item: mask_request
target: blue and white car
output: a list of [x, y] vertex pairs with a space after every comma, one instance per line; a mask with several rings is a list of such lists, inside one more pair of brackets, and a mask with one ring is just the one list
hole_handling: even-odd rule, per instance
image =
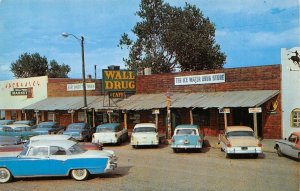
[[74, 141], [65, 140], [63, 141], [38, 141], [30, 143], [17, 157], [0, 157], [0, 183], [4, 183], [9, 182], [12, 178], [29, 177], [37, 177], [70, 176], [74, 179], [79, 181], [87, 179], [90, 174], [100, 174], [114, 170], [117, 166], [117, 157], [109, 152], [104, 151], [88, 150], [83, 149]]
[[175, 153], [179, 151], [179, 150], [196, 149], [199, 151], [202, 149], [204, 140], [203, 136], [200, 132], [200, 130], [198, 126], [196, 125], [179, 125], [175, 128], [174, 133], [174, 134], [171, 141], [172, 141], [171, 147]]

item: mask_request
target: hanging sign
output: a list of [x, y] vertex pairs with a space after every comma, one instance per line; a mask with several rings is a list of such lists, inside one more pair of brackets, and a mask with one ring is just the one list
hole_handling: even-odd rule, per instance
[[249, 113], [261, 113], [262, 112], [262, 108], [260, 107], [256, 108], [250, 108], [248, 109]]
[[230, 108], [219, 108], [219, 113], [230, 113]]

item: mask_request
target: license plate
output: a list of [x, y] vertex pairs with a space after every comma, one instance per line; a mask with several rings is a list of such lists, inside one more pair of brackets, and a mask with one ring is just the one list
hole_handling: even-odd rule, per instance
[[247, 150], [249, 148], [245, 147], [241, 147], [242, 150]]

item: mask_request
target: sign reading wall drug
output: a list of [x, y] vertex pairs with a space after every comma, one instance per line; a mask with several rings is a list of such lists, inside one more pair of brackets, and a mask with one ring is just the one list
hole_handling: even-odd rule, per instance
[[126, 91], [124, 92], [132, 91], [136, 91], [136, 71], [130, 70], [112, 70], [104, 69], [102, 72], [102, 88], [103, 92], [114, 92]]

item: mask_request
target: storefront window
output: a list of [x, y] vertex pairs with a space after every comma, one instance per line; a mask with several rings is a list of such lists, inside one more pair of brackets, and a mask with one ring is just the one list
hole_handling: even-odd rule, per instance
[[300, 127], [300, 109], [296, 108], [298, 109], [294, 109], [291, 113], [291, 126], [294, 127]]
[[83, 112], [78, 112], [78, 121], [81, 122], [85, 121], [85, 113]]
[[55, 113], [53, 112], [48, 112], [48, 118], [46, 118], [50, 121], [53, 121], [51, 120], [55, 121]]
[[199, 125], [200, 127], [205, 126], [210, 126], [210, 119], [209, 110], [205, 110], [199, 109], [200, 110], [196, 110], [193, 115], [194, 123]]

